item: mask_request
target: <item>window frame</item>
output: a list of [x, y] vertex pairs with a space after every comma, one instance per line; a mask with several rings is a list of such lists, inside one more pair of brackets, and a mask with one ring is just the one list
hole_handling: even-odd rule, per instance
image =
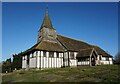
[[70, 59], [75, 59], [75, 57], [74, 52], [70, 52]]
[[46, 51], [43, 51], [43, 57], [46, 57]]
[[59, 58], [59, 52], [56, 52], [56, 57]]
[[49, 52], [49, 57], [53, 58], [54, 56], [54, 52]]

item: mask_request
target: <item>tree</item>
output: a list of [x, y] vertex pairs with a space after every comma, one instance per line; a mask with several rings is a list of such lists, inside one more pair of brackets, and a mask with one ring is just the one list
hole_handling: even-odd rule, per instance
[[116, 64], [120, 64], [120, 52], [119, 52], [115, 55], [114, 62]]
[[12, 71], [12, 67], [11, 69], [12, 65], [11, 58], [7, 59], [4, 63], [3, 61], [2, 67], [2, 71], [4, 74], [7, 70], [7, 72], [11, 72]]
[[14, 71], [15, 67], [17, 69], [21, 69], [22, 67], [22, 55], [21, 57], [22, 51], [21, 53], [13, 55], [13, 64], [12, 67]]

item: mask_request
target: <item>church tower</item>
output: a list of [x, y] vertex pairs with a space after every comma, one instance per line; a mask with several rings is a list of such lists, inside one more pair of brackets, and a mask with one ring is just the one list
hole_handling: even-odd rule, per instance
[[46, 13], [43, 21], [39, 31], [38, 32], [38, 41], [37, 42], [45, 41], [54, 42], [58, 42], [56, 41], [57, 33], [56, 35], [56, 30], [53, 28], [52, 23], [49, 16], [48, 11], [48, 6], [46, 9]]

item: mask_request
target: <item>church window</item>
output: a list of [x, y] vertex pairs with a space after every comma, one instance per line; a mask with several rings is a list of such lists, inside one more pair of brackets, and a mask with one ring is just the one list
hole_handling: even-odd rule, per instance
[[82, 60], [79, 58], [78, 61], [79, 62]]
[[87, 61], [89, 61], [89, 58], [87, 58]]
[[59, 58], [59, 53], [57, 51], [57, 58]]
[[49, 52], [49, 57], [54, 57], [54, 52]]
[[43, 56], [46, 57], [46, 51], [43, 51]]
[[99, 60], [102, 60], [102, 57], [103, 56], [99, 55]]
[[73, 59], [74, 59], [74, 52], [70, 52], [70, 58]]
[[38, 56], [38, 51], [36, 51], [36, 56]]
[[106, 57], [106, 61], [109, 61], [109, 57]]

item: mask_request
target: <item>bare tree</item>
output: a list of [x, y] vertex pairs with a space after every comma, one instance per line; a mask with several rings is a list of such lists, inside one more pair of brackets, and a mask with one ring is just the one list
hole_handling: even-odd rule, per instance
[[118, 52], [115, 56], [114, 60], [115, 62], [113, 63], [117, 64], [120, 64], [120, 52]]

